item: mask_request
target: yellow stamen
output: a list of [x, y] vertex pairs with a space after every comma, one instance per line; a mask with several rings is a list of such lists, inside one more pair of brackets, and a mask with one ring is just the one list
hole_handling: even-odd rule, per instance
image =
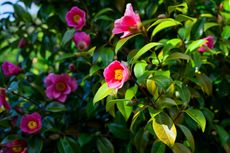
[[34, 129], [38, 127], [37, 122], [33, 121], [29, 121], [27, 125], [29, 129], [33, 130]]
[[114, 75], [115, 80], [119, 80], [118, 81], [122, 80], [123, 76], [123, 71], [121, 69], [117, 69], [116, 71], [115, 69], [115, 77]]
[[17, 145], [12, 147], [12, 151], [15, 153], [20, 153], [21, 152], [23, 148], [20, 146]]
[[64, 91], [66, 89], [66, 85], [62, 82], [58, 82], [57, 84], [56, 82], [55, 89], [58, 91]]
[[75, 23], [79, 23], [77, 22], [79, 21], [81, 17], [78, 15], [74, 15], [73, 19]]

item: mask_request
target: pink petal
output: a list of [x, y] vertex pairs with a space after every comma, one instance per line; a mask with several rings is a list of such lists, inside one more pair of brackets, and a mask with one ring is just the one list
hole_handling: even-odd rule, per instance
[[63, 94], [57, 99], [57, 100], [63, 103], [66, 101], [67, 97], [67, 95]]

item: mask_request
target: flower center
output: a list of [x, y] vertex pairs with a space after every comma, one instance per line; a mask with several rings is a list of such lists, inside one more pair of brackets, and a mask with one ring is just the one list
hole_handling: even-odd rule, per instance
[[77, 22], [79, 21], [81, 17], [78, 15], [74, 15], [73, 19], [75, 23], [79, 23]]
[[87, 47], [86, 43], [84, 41], [80, 41], [78, 44], [78, 48], [81, 50], [85, 50]]
[[27, 125], [30, 130], [32, 130], [36, 128], [37, 128], [38, 124], [37, 126], [37, 122], [33, 121], [29, 121]]
[[55, 89], [58, 91], [64, 91], [66, 89], [66, 85], [62, 82], [58, 82], [57, 84], [56, 82]]
[[117, 69], [116, 71], [115, 69], [115, 77], [114, 75], [115, 80], [119, 80], [118, 81], [122, 80], [123, 76], [123, 71], [121, 69]]
[[13, 153], [20, 153], [21, 152], [23, 148], [19, 145], [16, 145], [12, 147], [12, 149]]

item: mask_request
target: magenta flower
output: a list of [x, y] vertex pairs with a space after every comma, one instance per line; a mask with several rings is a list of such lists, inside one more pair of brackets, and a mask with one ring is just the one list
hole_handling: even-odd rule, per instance
[[107, 83], [109, 88], [113, 88], [117, 89], [122, 88], [122, 87], [125, 81], [126, 82], [129, 78], [129, 71], [128, 67], [118, 61], [114, 61], [108, 65], [105, 69], [103, 73], [105, 78], [105, 80]]
[[66, 74], [59, 74], [61, 75], [50, 73], [45, 79], [46, 91], [45, 91], [48, 98], [57, 100], [61, 102], [65, 102], [68, 94], [69, 94], [77, 89], [77, 83], [75, 79], [73, 78], [72, 78]]
[[72, 7], [70, 11], [67, 12], [66, 16], [66, 20], [69, 27], [73, 27], [77, 30], [81, 30], [85, 24], [86, 20], [86, 15], [84, 11], [77, 7]]
[[214, 37], [213, 36], [210, 36], [203, 38], [205, 40], [207, 41], [203, 44], [203, 45], [198, 48], [199, 53], [200, 52], [204, 52], [207, 51], [207, 47], [210, 49], [214, 48]]
[[87, 33], [83, 32], [76, 32], [73, 38], [74, 42], [76, 46], [79, 50], [83, 50], [87, 49], [90, 43], [90, 37]]
[[30, 134], [37, 133], [42, 127], [42, 122], [40, 114], [36, 112], [35, 112], [31, 114], [28, 114], [22, 117], [20, 125], [20, 129], [24, 132]]
[[4, 75], [6, 76], [10, 76], [17, 75], [19, 72], [20, 74], [21, 68], [20, 67], [11, 63], [7, 61], [5, 61], [2, 65], [2, 70]]
[[6, 100], [6, 92], [5, 88], [0, 88], [0, 110], [2, 108], [8, 110], [10, 109], [10, 106]]
[[26, 153], [27, 151], [26, 144], [27, 146], [26, 141], [22, 140], [15, 140], [7, 144], [6, 145], [5, 153]]
[[135, 13], [131, 4], [129, 2], [126, 6], [126, 8], [124, 16], [119, 19], [117, 19], [114, 23], [114, 27], [112, 31], [113, 34], [118, 34], [122, 33], [124, 34], [120, 37], [123, 38], [139, 31], [139, 27], [141, 24], [141, 22], [139, 14]]

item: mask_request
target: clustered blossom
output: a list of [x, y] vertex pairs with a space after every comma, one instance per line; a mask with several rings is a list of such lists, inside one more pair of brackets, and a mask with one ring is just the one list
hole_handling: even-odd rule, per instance
[[67, 98], [67, 94], [68, 96], [69, 94], [77, 89], [77, 83], [75, 79], [76, 78], [71, 78], [70, 76], [66, 74], [62, 74], [58, 75], [59, 74], [50, 73], [45, 79], [46, 91], [45, 91], [48, 98], [58, 100], [60, 102], [65, 102]]
[[4, 75], [7, 76], [11, 76], [16, 75], [20, 73], [21, 69], [19, 66], [13, 64], [13, 63], [6, 61], [2, 64], [2, 70]]
[[139, 28], [141, 24], [141, 20], [139, 14], [135, 13], [131, 4], [129, 2], [126, 6], [126, 10], [125, 11], [124, 16], [119, 19], [117, 19], [114, 23], [114, 27], [112, 31], [113, 34], [118, 34], [122, 33], [124, 34], [120, 37], [122, 38], [126, 37], [130, 35], [139, 31]]
[[130, 75], [128, 67], [123, 64], [120, 62], [116, 60], [117, 61], [114, 61], [107, 66], [104, 70], [103, 74], [105, 78], [105, 80], [107, 83], [109, 88], [119, 89], [122, 88], [123, 84], [129, 79], [129, 73]]
[[[83, 29], [82, 28], [84, 27], [86, 20], [86, 15], [85, 11], [84, 11], [79, 8], [75, 6], [76, 7], [72, 7], [70, 11], [67, 12], [66, 17], [66, 21], [68, 25], [68, 26], [73, 27], [78, 31]], [[75, 45], [78, 49], [82, 51], [87, 49], [90, 44], [90, 37], [87, 33], [83, 32], [76, 32], [74, 35], [73, 40], [75, 44]]]
[[42, 127], [42, 122], [41, 115], [39, 113], [35, 112], [34, 113], [25, 115], [22, 117], [20, 125], [20, 129], [24, 132], [29, 134], [33, 134], [39, 132]]
[[74, 35], [73, 39], [76, 46], [79, 50], [86, 50], [88, 47], [90, 43], [90, 37], [87, 33], [83, 32], [76, 32]]
[[6, 92], [5, 88], [0, 88], [0, 109], [2, 109], [9, 110], [10, 108], [10, 106], [6, 100]]
[[205, 43], [197, 49], [199, 50], [197, 51], [202, 52], [206, 52], [208, 47], [210, 49], [214, 48], [214, 37], [212, 36], [208, 36], [202, 39], [205, 40]]

